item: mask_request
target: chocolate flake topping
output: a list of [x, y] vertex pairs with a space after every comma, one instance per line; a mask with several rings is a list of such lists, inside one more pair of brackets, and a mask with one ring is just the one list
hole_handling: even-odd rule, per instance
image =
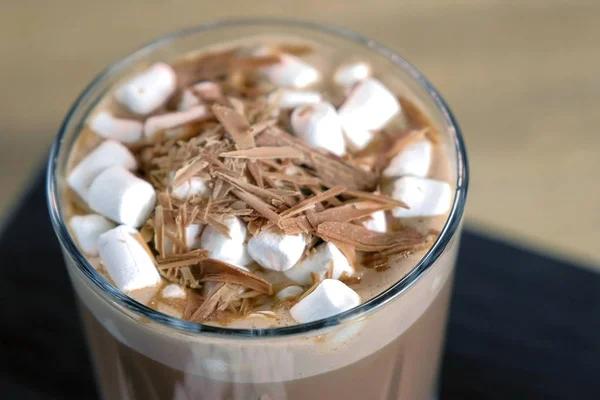
[[[215, 116], [183, 125], [176, 131], [161, 132], [135, 150], [142, 174], [157, 190], [157, 207], [136, 238], [148, 253], [164, 278], [190, 288], [182, 318], [200, 322], [229, 315], [259, 315], [271, 317], [273, 312], [259, 308], [270, 303], [274, 288], [259, 269], [249, 272], [228, 263], [210, 258], [207, 249], [187, 249], [186, 228], [191, 224], [206, 224], [229, 238], [229, 230], [223, 220], [231, 216], [238, 216], [246, 223], [250, 235], [257, 235], [261, 230], [274, 227], [288, 234], [307, 234], [306, 255], [314, 251], [314, 247], [325, 240], [334, 243], [354, 267], [365, 266], [379, 270], [389, 268], [390, 257], [401, 257], [430, 245], [437, 234], [422, 235], [410, 228], [384, 233], [370, 231], [361, 224], [374, 213], [408, 205], [378, 192], [381, 170], [389, 160], [410, 143], [426, 138], [437, 144], [435, 133], [425, 115], [405, 98], [399, 98], [411, 129], [395, 133], [383, 132], [376, 152], [365, 151], [340, 157], [327, 151], [311, 147], [305, 141], [289, 132], [289, 111], [279, 109], [278, 101], [267, 100], [267, 95], [277, 90], [257, 74], [258, 69], [280, 62], [279, 53], [299, 55], [311, 53], [312, 47], [300, 44], [282, 44], [272, 48], [274, 54], [265, 56], [249, 56], [238, 49], [192, 56], [172, 65], [177, 74], [178, 90], [161, 113], [172, 112], [184, 89], [195, 93]], [[173, 190], [200, 177], [206, 190], [183, 198], [173, 196]], [[203, 97], [193, 89], [193, 84], [209, 79], [218, 86], [217, 95]], [[299, 299], [309, 294], [321, 280], [321, 275], [313, 274], [313, 285]], [[360, 271], [355, 275], [342, 277], [345, 282], [360, 281]], [[335, 102], [336, 95], [324, 93], [327, 100]], [[324, 277], [333, 277], [332, 264]]]
[[352, 224], [345, 222], [324, 222], [318, 226], [316, 233], [325, 240], [336, 240], [354, 246], [355, 249], [363, 251], [372, 252], [387, 250], [392, 248], [397, 249], [409, 249], [425, 242], [425, 238], [415, 230], [407, 228], [397, 232], [377, 232], [371, 231], [362, 226]]
[[236, 111], [220, 105], [213, 105], [212, 110], [216, 117], [233, 139], [239, 148], [243, 150], [254, 148], [255, 146], [253, 133], [249, 131], [250, 127], [247, 120], [243, 115]]
[[305, 160], [303, 163], [310, 167], [313, 173], [320, 178], [327, 186], [343, 185], [350, 189], [367, 190], [372, 190], [376, 187], [379, 177], [374, 173], [363, 169], [349, 161], [343, 159], [331, 153], [312, 148], [302, 140], [293, 136], [279, 128], [275, 127], [269, 127], [259, 134], [256, 138], [256, 142], [258, 146], [285, 146], [292, 147], [304, 154]]
[[221, 157], [245, 158], [250, 159], [295, 159], [304, 160], [304, 154], [300, 151], [288, 146], [282, 146], [280, 147], [262, 147], [245, 150], [226, 152], [220, 154]]

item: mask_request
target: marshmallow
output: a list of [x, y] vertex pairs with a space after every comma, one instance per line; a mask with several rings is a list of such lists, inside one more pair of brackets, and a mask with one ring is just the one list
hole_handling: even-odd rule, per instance
[[247, 229], [245, 224], [239, 217], [231, 216], [226, 218], [222, 221], [229, 229], [229, 237], [222, 234], [209, 225], [204, 230], [200, 238], [200, 248], [208, 250], [210, 258], [216, 259], [236, 266], [245, 266], [252, 261], [248, 253], [245, 241], [247, 233]]
[[220, 85], [214, 82], [207, 81], [197, 83], [192, 86], [193, 90], [204, 100], [211, 101], [216, 101], [223, 97], [223, 93]]
[[354, 271], [344, 254], [332, 243], [328, 242], [317, 246], [316, 251], [301, 261], [292, 268], [284, 272], [286, 277], [300, 284], [306, 285], [312, 283], [312, 277], [311, 273], [317, 273], [322, 279], [326, 275], [331, 264], [332, 266], [332, 279], [339, 279], [343, 273], [352, 274]]
[[269, 228], [269, 230], [263, 230], [249, 240], [248, 245], [248, 251], [250, 256], [259, 264], [266, 269], [277, 271], [285, 271], [293, 267], [300, 259], [306, 247], [306, 239], [305, 234], [287, 235]]
[[360, 150], [366, 147], [373, 138], [373, 133], [383, 128], [389, 121], [395, 115], [400, 111], [400, 105], [395, 95], [386, 88], [379, 80], [372, 78], [369, 78], [357, 84], [352, 90], [344, 103], [339, 110], [339, 114], [346, 137], [355, 148]]
[[181, 98], [177, 106], [177, 111], [185, 111], [190, 109], [201, 104], [200, 99], [190, 90], [187, 89], [182, 92]]
[[432, 155], [432, 144], [429, 140], [425, 139], [409, 144], [401, 151], [393, 157], [388, 166], [383, 172], [383, 175], [387, 177], [399, 177], [409, 175], [419, 177], [426, 177], [429, 171]]
[[302, 106], [321, 102], [322, 98], [321, 93], [314, 91], [304, 91], [298, 90], [280, 89], [270, 94], [267, 99], [267, 102], [271, 104], [276, 102], [279, 107], [283, 109], [291, 109]]
[[88, 194], [88, 204], [91, 209], [119, 223], [131, 226], [137, 228], [143, 225], [150, 215], [155, 205], [156, 199], [155, 191], [151, 184], [137, 177], [133, 174], [120, 166], [115, 166], [105, 170], [95, 179], [90, 187]]
[[[205, 226], [204, 224], [189, 224], [185, 229], [185, 243], [188, 251], [200, 248], [200, 236]], [[164, 248], [166, 253], [169, 254], [173, 252], [173, 245], [172, 241], [169, 237], [165, 235], [164, 240]]]
[[276, 296], [281, 301], [298, 297], [299, 296], [304, 293], [304, 289], [300, 286], [293, 285], [285, 288], [279, 291]]
[[133, 113], [141, 115], [145, 115], [150, 113], [164, 104], [174, 92], [176, 89], [177, 78], [175, 72], [170, 65], [160, 62], [154, 64], [146, 70], [136, 75], [121, 85], [115, 92], [116, 99]]
[[137, 231], [128, 226], [121, 225], [100, 235], [98, 242], [98, 248], [101, 260], [108, 274], [118, 288], [123, 291], [128, 291], [156, 285], [161, 282], [160, 276], [150, 256], [144, 248], [132, 235]]
[[[296, 57], [288, 54], [279, 54], [280, 62], [276, 64], [261, 68], [264, 75], [276, 86], [300, 89], [305, 88], [317, 82], [321, 78], [318, 70]], [[260, 55], [265, 55], [269, 52], [261, 51]]]
[[[207, 192], [208, 188], [207, 188], [204, 180], [200, 177], [193, 177], [180, 185], [174, 188], [172, 186], [172, 196], [180, 200], [185, 200], [190, 197], [198, 195]], [[176, 173], [171, 173], [171, 186], [173, 181], [173, 180]]]
[[451, 206], [452, 192], [450, 185], [445, 182], [422, 178], [406, 176], [393, 182], [392, 197], [407, 204], [409, 209], [398, 207], [391, 210], [395, 218], [421, 217], [434, 216], [443, 214], [447, 212]]
[[203, 105], [198, 105], [183, 111], [174, 112], [170, 113], [162, 114], [150, 117], [145, 121], [144, 128], [144, 135], [149, 138], [151, 138], [157, 133], [163, 131], [203, 119], [209, 115], [207, 108]]
[[339, 156], [343, 155], [346, 151], [346, 145], [342, 131], [341, 121], [333, 105], [327, 102], [322, 102], [317, 104], [304, 106], [294, 110], [291, 116], [291, 124], [295, 133], [313, 147], [325, 149]]
[[90, 214], [83, 216], [73, 216], [69, 222], [70, 227], [77, 242], [82, 251], [88, 255], [93, 256], [98, 256], [98, 239], [100, 235], [111, 229], [113, 229], [116, 225], [99, 215], [95, 214]]
[[293, 318], [300, 323], [306, 323], [330, 317], [348, 310], [359, 305], [361, 301], [360, 297], [356, 292], [340, 281], [332, 279], [325, 279], [309, 294], [290, 309], [290, 313]]
[[99, 136], [108, 139], [113, 139], [125, 143], [138, 143], [142, 138], [143, 124], [137, 120], [117, 118], [105, 111], [100, 111], [89, 122], [89, 128]]
[[361, 62], [357, 62], [351, 64], [343, 65], [338, 68], [334, 74], [333, 80], [336, 84], [345, 88], [350, 88], [356, 84], [368, 78], [371, 74], [371, 69], [369, 65], [365, 63]]
[[104, 170], [112, 166], [119, 165], [129, 170], [133, 170], [137, 169], [137, 161], [131, 152], [124, 146], [118, 142], [111, 140], [106, 140], [90, 153], [72, 170], [67, 179], [68, 184], [83, 200], [87, 200], [87, 196], [90, 186], [95, 178]]
[[371, 218], [363, 223], [366, 229], [376, 232], [387, 232], [387, 223], [385, 211], [381, 210], [375, 212], [371, 214]]
[[164, 298], [183, 299], [186, 297], [186, 293], [184, 289], [179, 285], [175, 283], [173, 283], [164, 287], [162, 291], [162, 297]]

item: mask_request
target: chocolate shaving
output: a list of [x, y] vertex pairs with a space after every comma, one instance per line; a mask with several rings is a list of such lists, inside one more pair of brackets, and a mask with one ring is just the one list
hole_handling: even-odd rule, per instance
[[331, 208], [318, 212], [307, 210], [304, 216], [299, 216], [295, 218], [285, 219], [281, 222], [281, 228], [288, 234], [296, 234], [302, 232], [315, 232], [320, 224], [324, 222], [347, 222], [362, 219], [369, 216], [376, 211], [391, 209], [390, 205], [372, 203], [370, 202], [358, 202], [356, 203], [344, 204], [340, 206]]
[[292, 216], [308, 209], [313, 208], [317, 204], [330, 198], [338, 195], [344, 192], [347, 189], [343, 186], [339, 185], [331, 188], [324, 192], [314, 196], [302, 201], [289, 209], [285, 211], [280, 214], [282, 218], [288, 218]]
[[264, 184], [262, 175], [262, 171], [258, 164], [254, 161], [249, 161], [247, 164], [248, 171], [249, 171], [258, 187], [263, 188], [264, 188]]
[[200, 322], [204, 321], [212, 315], [217, 309], [220, 303], [228, 303], [237, 293], [237, 286], [232, 284], [222, 283], [216, 287], [213, 291], [204, 301], [200, 307], [191, 315], [190, 320], [193, 321]]
[[173, 181], [173, 187], [176, 188], [188, 181], [198, 173], [208, 166], [209, 162], [200, 157], [196, 157], [176, 172]]
[[199, 273], [195, 273], [195, 277], [199, 278], [200, 281], [211, 281], [235, 283], [254, 290], [258, 292], [270, 295], [273, 294], [272, 284], [258, 276], [229, 264], [218, 260], [208, 258], [201, 261], [200, 266]]
[[415, 230], [407, 228], [397, 232], [377, 232], [371, 231], [362, 226], [357, 225], [345, 222], [324, 222], [317, 227], [316, 234], [326, 240], [334, 240], [354, 246], [358, 250], [372, 252], [381, 251], [392, 248], [404, 248], [409, 249], [424, 243], [425, 238]]
[[[314, 291], [320, 283], [321, 282], [313, 282], [312, 286], [307, 290], [299, 297], [298, 302], [302, 300]], [[311, 273], [311, 277], [312, 279], [312, 275]]]
[[221, 153], [220, 157], [228, 157], [250, 159], [256, 160], [257, 159], [284, 159], [286, 158], [303, 160], [304, 154], [300, 151], [288, 146], [282, 146], [280, 147], [261, 147], [245, 150], [241, 150]]
[[409, 208], [404, 202], [395, 199], [389, 196], [381, 194], [364, 192], [362, 191], [348, 190], [341, 196], [348, 196], [372, 201], [377, 202], [383, 204], [387, 204], [392, 205], [396, 207]]
[[155, 218], [154, 222], [155, 232], [155, 247], [161, 257], [164, 257], [165, 253], [164, 243], [165, 233], [165, 228], [163, 207], [159, 205], [155, 210]]
[[228, 100], [229, 104], [237, 114], [238, 114], [245, 117], [245, 103], [240, 100], [234, 97], [229, 96], [231, 97], [227, 97], [227, 102]]
[[261, 147], [289, 146], [303, 153], [305, 158], [303, 163], [309, 166], [315, 174], [328, 186], [343, 185], [350, 189], [367, 190], [372, 190], [376, 187], [378, 180], [377, 174], [364, 170], [358, 166], [333, 154], [327, 152], [312, 148], [305, 142], [301, 139], [295, 138], [277, 127], [269, 127], [256, 136], [256, 144]]
[[216, 117], [233, 139], [238, 147], [243, 150], [249, 149], [255, 147], [254, 136], [249, 133], [249, 125], [247, 119], [241, 114], [232, 109], [216, 104], [212, 106], [212, 110]]
[[259, 198], [252, 194], [238, 189], [233, 189], [232, 193], [242, 200], [244, 201], [261, 215], [275, 224], [279, 224], [281, 219], [280, 215], [275, 212], [271, 209], [271, 206]]
[[321, 185], [322, 181], [317, 178], [309, 176], [293, 175], [282, 174], [280, 173], [270, 172], [266, 174], [271, 178], [278, 179], [282, 181], [295, 183], [299, 185], [305, 185], [309, 186], [316, 185]]
[[205, 300], [203, 296], [198, 293], [194, 291], [188, 291], [188, 295], [183, 313], [182, 318], [186, 320], [191, 320], [192, 314], [202, 305]]
[[248, 129], [248, 133], [254, 136], [256, 136], [267, 128], [273, 126], [277, 124], [277, 119], [271, 119], [269, 120], [261, 121], [254, 124]]
[[212, 216], [208, 215], [206, 218], [206, 223], [212, 227], [220, 233], [229, 238], [231, 238], [230, 234], [229, 233], [229, 228], [223, 223]]
[[273, 191], [256, 186], [239, 179], [229, 177], [221, 174], [220, 176], [225, 180], [233, 185], [238, 188], [242, 190], [253, 194], [270, 202], [272, 199], [283, 200], [283, 197]]
[[197, 265], [208, 257], [208, 251], [204, 250], [203, 249], [203, 253], [197, 253], [193, 256], [188, 258], [174, 259], [163, 259], [158, 261], [158, 268], [164, 270], [175, 268], [179, 268], [185, 266], [192, 266]]

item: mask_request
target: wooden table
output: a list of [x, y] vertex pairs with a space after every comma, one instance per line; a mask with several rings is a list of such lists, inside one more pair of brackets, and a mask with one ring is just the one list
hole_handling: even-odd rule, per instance
[[600, 268], [600, 248], [597, 244], [600, 222], [598, 207], [599, 186], [600, 114], [600, 53], [598, 49], [600, 1], [531, 0], [526, 2], [479, 0], [451, 0], [413, 1], [373, 0], [356, 4], [346, 1], [227, 1], [217, 2], [183, 1], [50, 1], [20, 0], [0, 3], [0, 67], [2, 102], [0, 109], [0, 184], [9, 189], [0, 191], [0, 209], [4, 215], [43, 158], [67, 109], [86, 84], [110, 62], [130, 52], [135, 47], [169, 31], [218, 18], [246, 16], [290, 16], [347, 26], [390, 46], [416, 65], [444, 94], [461, 123], [470, 153], [472, 176], [467, 221], [481, 229]]

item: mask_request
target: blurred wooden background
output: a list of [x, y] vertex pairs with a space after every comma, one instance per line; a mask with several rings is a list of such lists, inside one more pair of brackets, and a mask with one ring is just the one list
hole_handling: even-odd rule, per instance
[[6, 215], [42, 161], [66, 111], [82, 89], [103, 67], [145, 42], [170, 31], [217, 18], [249, 16], [285, 16], [327, 22], [351, 28], [393, 48], [419, 68], [438, 87], [459, 119], [468, 144], [472, 175], [467, 221], [477, 228], [534, 247], [600, 267], [600, 213], [598, 209], [600, 162], [600, 78], [600, 2], [547, 0], [511, 1], [475, 0], [371, 0], [357, 3], [343, 0], [264, 1], [187, 1], [131, 0], [76, 1], [0, 0], [0, 185], [0, 215]]

